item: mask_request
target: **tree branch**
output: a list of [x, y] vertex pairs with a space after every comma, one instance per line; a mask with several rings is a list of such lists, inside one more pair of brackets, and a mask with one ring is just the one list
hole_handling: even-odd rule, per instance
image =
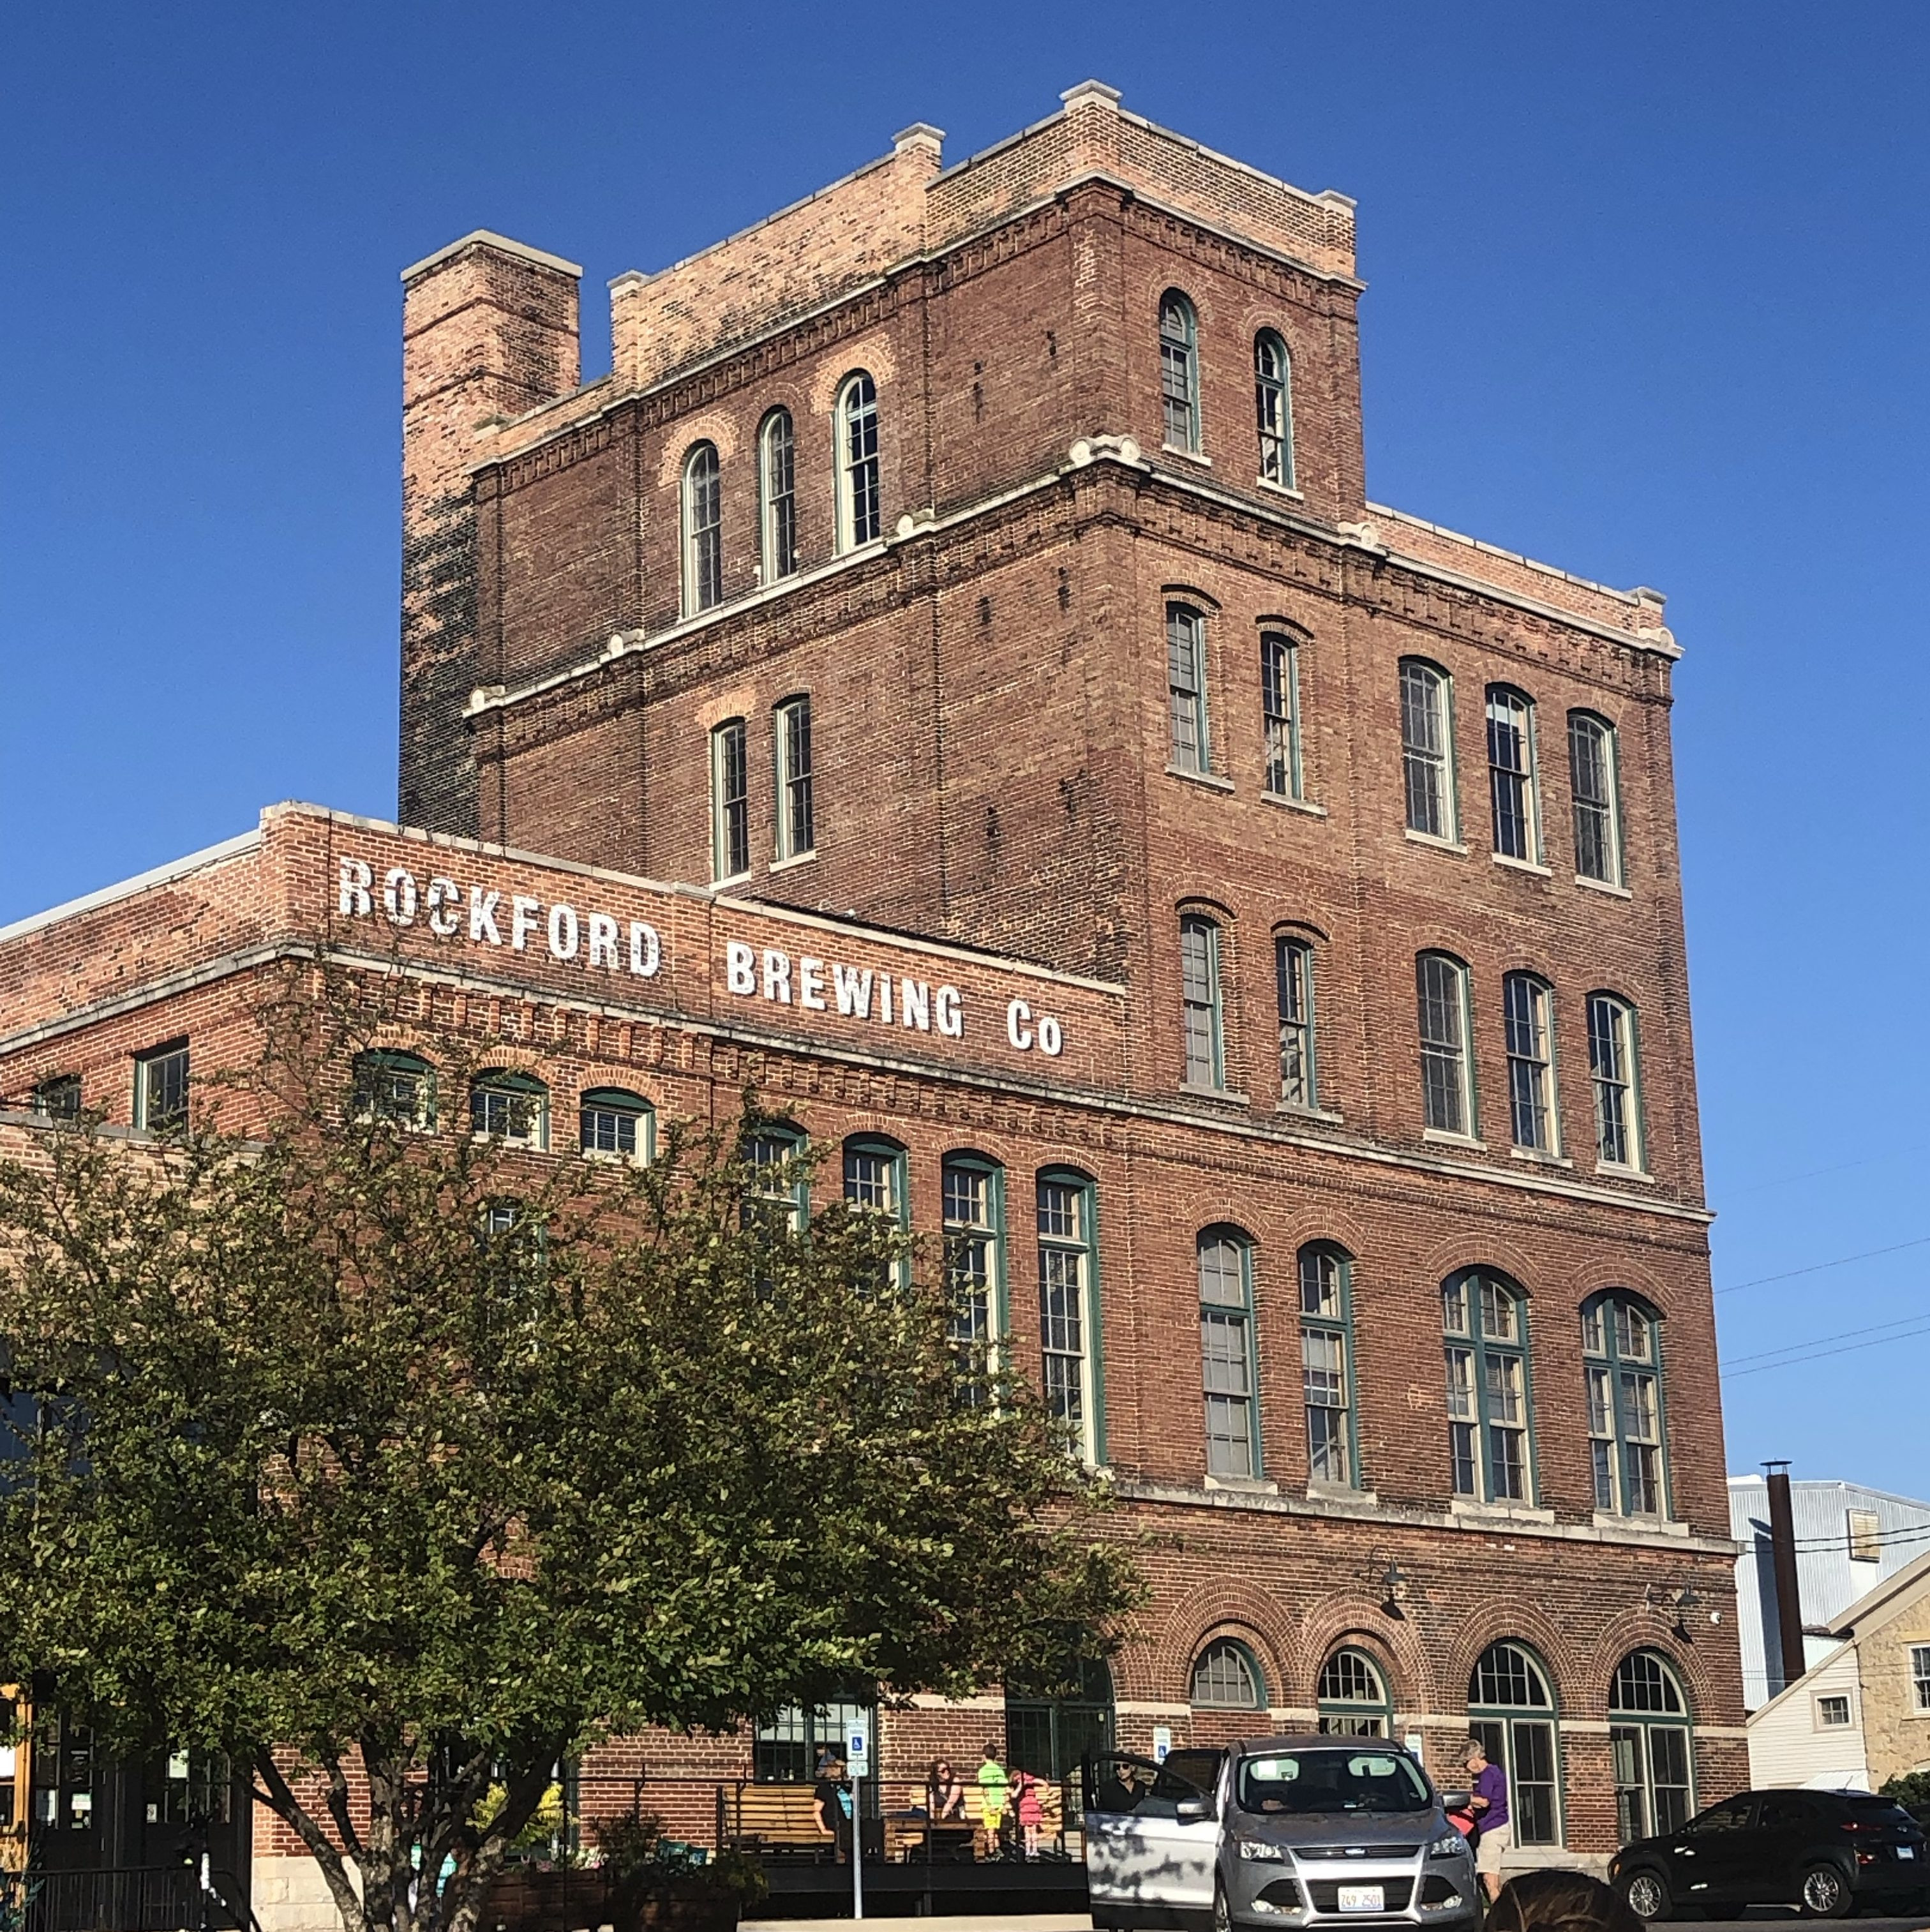
[[256, 1753], [252, 1767], [265, 1790], [251, 1784], [251, 1795], [277, 1814], [298, 1834], [321, 1870], [347, 1932], [368, 1927], [362, 1899], [349, 1874], [341, 1852], [328, 1838], [319, 1822], [296, 1797], [268, 1749]]

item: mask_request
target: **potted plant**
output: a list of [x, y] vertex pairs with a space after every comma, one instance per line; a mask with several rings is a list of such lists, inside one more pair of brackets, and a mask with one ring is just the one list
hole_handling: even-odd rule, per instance
[[734, 1932], [744, 1906], [759, 1904], [768, 1894], [768, 1882], [756, 1860], [734, 1850], [714, 1854], [665, 1838], [661, 1819], [635, 1815], [593, 1826], [607, 1888], [608, 1907], [614, 1932]]

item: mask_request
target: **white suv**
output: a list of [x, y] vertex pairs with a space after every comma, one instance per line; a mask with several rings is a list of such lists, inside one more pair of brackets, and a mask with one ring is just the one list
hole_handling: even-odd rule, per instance
[[1464, 1793], [1438, 1794], [1412, 1756], [1384, 1739], [1322, 1735], [1285, 1736], [1246, 1742], [1225, 1750], [1175, 1750], [1162, 1762], [1115, 1754], [1092, 1761], [1085, 1771], [1085, 1852], [1093, 1924], [1117, 1932], [1148, 1927], [1316, 1928], [1345, 1924], [1384, 1927], [1478, 1927], [1481, 1916], [1472, 1857], [1442, 1808], [1465, 1808]]

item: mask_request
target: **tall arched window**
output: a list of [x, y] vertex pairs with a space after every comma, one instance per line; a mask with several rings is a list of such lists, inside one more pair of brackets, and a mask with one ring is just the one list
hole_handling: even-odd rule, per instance
[[[846, 1140], [842, 1151], [843, 1196], [847, 1203], [854, 1208], [878, 1216], [897, 1232], [909, 1230], [906, 1153], [902, 1144], [880, 1136], [857, 1136]], [[909, 1254], [899, 1255], [889, 1271], [902, 1283], [909, 1279]]]
[[1690, 1711], [1680, 1683], [1670, 1664], [1652, 1650], [1637, 1650], [1623, 1659], [1613, 1676], [1609, 1699], [1610, 1748], [1616, 1798], [1619, 1843], [1672, 1834], [1680, 1829], [1694, 1810]]
[[811, 700], [808, 694], [797, 694], [779, 702], [773, 712], [776, 826], [775, 857], [779, 861], [801, 856], [815, 849], [815, 794]]
[[1238, 1229], [1223, 1226], [1209, 1228], [1199, 1236], [1196, 1247], [1208, 1473], [1215, 1476], [1248, 1478], [1259, 1474], [1257, 1377], [1253, 1306], [1252, 1253], [1250, 1238]]
[[433, 1072], [427, 1062], [416, 1054], [401, 1051], [375, 1050], [358, 1055], [354, 1066], [353, 1105], [356, 1118], [362, 1120], [386, 1120], [410, 1129], [427, 1130], [436, 1125], [436, 1096]]
[[726, 720], [713, 728], [710, 739], [713, 879], [719, 880], [738, 877], [749, 870], [747, 735], [744, 719]]
[[1533, 974], [1514, 973], [1503, 980], [1505, 1047], [1509, 1080], [1511, 1127], [1514, 1145], [1524, 1150], [1550, 1154], [1559, 1153], [1558, 1110], [1556, 1103], [1552, 998], [1547, 983]]
[[1406, 824], [1409, 830], [1427, 837], [1451, 841], [1457, 836], [1452, 749], [1451, 682], [1441, 668], [1420, 659], [1404, 659], [1400, 665], [1400, 711]]
[[1190, 1087], [1218, 1090], [1225, 1086], [1225, 1071], [1220, 927], [1215, 921], [1202, 915], [1188, 914], [1181, 918], [1179, 933], [1181, 974], [1184, 1083]]
[[1177, 290], [1169, 290], [1161, 298], [1159, 320], [1163, 441], [1167, 448], [1197, 454], [1201, 446], [1196, 321], [1193, 304]]
[[776, 1120], [767, 1123], [748, 1136], [743, 1144], [744, 1155], [753, 1172], [750, 1208], [769, 1216], [773, 1223], [796, 1234], [806, 1226], [809, 1214], [808, 1174], [801, 1161], [806, 1143], [802, 1131], [788, 1122]]
[[489, 1070], [478, 1076], [470, 1088], [472, 1130], [477, 1135], [499, 1138], [509, 1144], [541, 1151], [548, 1144], [548, 1092], [543, 1083], [530, 1075], [506, 1070]]
[[1203, 773], [1211, 770], [1211, 754], [1207, 700], [1205, 619], [1198, 610], [1175, 602], [1166, 606], [1169, 707], [1169, 763], [1179, 772]]
[[1649, 1304], [1623, 1290], [1610, 1290], [1592, 1297], [1583, 1304], [1581, 1319], [1595, 1506], [1606, 1514], [1658, 1516], [1667, 1514], [1667, 1502], [1660, 1324]]
[[1417, 957], [1418, 1019], [1425, 1126], [1438, 1132], [1471, 1138], [1476, 1132], [1474, 1087], [1469, 1043], [1468, 968], [1450, 954], [1430, 952]]
[[1037, 1176], [1036, 1195], [1042, 1368], [1044, 1400], [1070, 1451], [1091, 1464], [1103, 1460], [1103, 1432], [1098, 1407], [1097, 1262], [1094, 1186], [1088, 1177], [1070, 1170], [1048, 1168]]
[[1577, 710], [1568, 715], [1569, 747], [1577, 873], [1581, 878], [1619, 886], [1624, 884], [1619, 809], [1616, 736], [1613, 728], [1604, 718]]
[[1298, 1259], [1304, 1394], [1310, 1478], [1315, 1482], [1360, 1487], [1355, 1417], [1351, 1294], [1351, 1260], [1345, 1251], [1331, 1242], [1318, 1242], [1302, 1247]]
[[968, 1374], [989, 1358], [1003, 1336], [1005, 1296], [1004, 1170], [995, 1163], [974, 1154], [947, 1154], [942, 1164], [944, 1247], [951, 1340]]
[[1192, 1673], [1190, 1702], [1197, 1708], [1254, 1711], [1266, 1708], [1267, 1698], [1263, 1676], [1251, 1650], [1235, 1639], [1222, 1637], [1208, 1643], [1196, 1658]]
[[1469, 1734], [1481, 1739], [1490, 1760], [1507, 1773], [1514, 1841], [1521, 1845], [1558, 1844], [1561, 1838], [1558, 1712], [1545, 1672], [1532, 1652], [1518, 1643], [1500, 1641], [1483, 1652], [1471, 1676], [1469, 1691]]
[[647, 1165], [653, 1154], [654, 1112], [648, 1101], [628, 1090], [602, 1088], [584, 1092], [579, 1102], [580, 1149], [588, 1157], [641, 1166]]
[[875, 386], [869, 374], [861, 370], [848, 376], [839, 391], [836, 411], [837, 446], [837, 538], [841, 554], [876, 540], [881, 532], [878, 407]]
[[1639, 1082], [1638, 1040], [1635, 1010], [1629, 1003], [1610, 992], [1597, 992], [1589, 995], [1587, 1004], [1589, 1050], [1598, 1136], [1598, 1158], [1601, 1165], [1640, 1170], [1643, 1165]]
[[1392, 1708], [1385, 1676], [1378, 1664], [1364, 1652], [1355, 1646], [1345, 1646], [1336, 1651], [1322, 1666], [1318, 1684], [1319, 1731], [1331, 1735], [1388, 1737], [1392, 1736]]
[[1264, 743], [1263, 790], [1275, 796], [1298, 800], [1304, 796], [1298, 708], [1298, 648], [1296, 639], [1287, 634], [1268, 632], [1260, 639]]
[[1451, 1480], [1454, 1493], [1484, 1502], [1525, 1502], [1533, 1496], [1526, 1298], [1505, 1276], [1478, 1268], [1451, 1276], [1442, 1288], [1442, 1301]]
[[1486, 710], [1493, 850], [1498, 856], [1538, 864], [1541, 856], [1532, 703], [1522, 693], [1510, 688], [1492, 685], [1487, 692]]
[[1290, 489], [1295, 486], [1291, 389], [1290, 361], [1283, 338], [1269, 329], [1261, 332], [1255, 340], [1255, 385], [1259, 447], [1259, 474], [1261, 480]]
[[722, 600], [721, 477], [715, 445], [706, 441], [696, 444], [687, 454], [683, 467], [682, 510], [683, 613], [687, 616], [713, 608]]
[[764, 581], [770, 584], [793, 573], [797, 567], [794, 439], [792, 416], [788, 409], [773, 409], [760, 428], [758, 443], [760, 559]]
[[1319, 1106], [1315, 1022], [1314, 950], [1310, 940], [1292, 934], [1276, 936], [1276, 985], [1280, 1054], [1280, 1096], [1283, 1105], [1312, 1111]]

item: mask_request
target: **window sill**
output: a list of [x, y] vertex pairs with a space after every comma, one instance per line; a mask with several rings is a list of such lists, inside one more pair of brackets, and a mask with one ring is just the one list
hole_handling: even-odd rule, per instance
[[1238, 1107], [1250, 1106], [1249, 1097], [1243, 1093], [1223, 1087], [1206, 1085], [1182, 1080], [1180, 1091], [1189, 1097]]
[[1572, 1170], [1574, 1164], [1571, 1159], [1553, 1152], [1514, 1147], [1510, 1149], [1510, 1158], [1535, 1166]]
[[1543, 864], [1497, 853], [1491, 854], [1493, 863], [1509, 869], [1545, 878], [1550, 878], [1553, 876], [1551, 868]]
[[1636, 1182], [1645, 1185], [1654, 1185], [1655, 1178], [1652, 1172], [1639, 1168], [1612, 1163], [1598, 1162], [1595, 1171], [1598, 1175], [1613, 1180]]
[[1461, 856], [1467, 856], [1468, 848], [1459, 841], [1421, 832], [1411, 827], [1404, 828], [1404, 837], [1408, 841], [1424, 847]]
[[1352, 1502], [1370, 1506], [1377, 1504], [1379, 1499], [1376, 1492], [1352, 1485], [1329, 1482], [1310, 1478], [1305, 1493], [1308, 1501]]
[[1217, 1476], [1209, 1473], [1204, 1477], [1204, 1486], [1209, 1491], [1216, 1490], [1247, 1494], [1279, 1495], [1278, 1484], [1269, 1479], [1231, 1476]]
[[1505, 1524], [1511, 1522], [1553, 1526], [1557, 1520], [1554, 1510], [1518, 1503], [1484, 1502], [1470, 1498], [1457, 1496], [1451, 1499], [1449, 1506], [1451, 1516], [1470, 1521]]
[[1274, 1112], [1277, 1118], [1337, 1126], [1343, 1124], [1343, 1117], [1340, 1112], [1315, 1106], [1311, 1107], [1284, 1101], [1276, 1104]]
[[1312, 801], [1264, 790], [1260, 795], [1262, 803], [1308, 815], [1324, 818], [1328, 815], [1327, 808]]
[[1487, 1143], [1476, 1137], [1429, 1127], [1423, 1129], [1422, 1137], [1424, 1142], [1449, 1146], [1484, 1153], [1489, 1151]]
[[1633, 895], [1630, 889], [1624, 886], [1577, 874], [1574, 875], [1574, 884], [1586, 890], [1625, 900], [1632, 900]]
[[818, 856], [815, 845], [807, 850], [781, 858], [772, 860], [767, 871], [773, 874], [782, 872], [815, 862]]
[[1166, 443], [1162, 445], [1162, 454], [1210, 470], [1213, 466], [1211, 458], [1200, 452]]
[[1232, 794], [1235, 789], [1233, 780], [1210, 772], [1192, 770], [1168, 763], [1163, 768], [1166, 774], [1208, 788]]
[[749, 882], [752, 874], [748, 868], [731, 874], [714, 878], [710, 884], [710, 890], [721, 891]]
[[1656, 1534], [1685, 1538], [1691, 1534], [1688, 1524], [1652, 1515], [1628, 1515], [1598, 1510], [1593, 1513], [1592, 1522], [1597, 1528], [1613, 1531], [1640, 1530]]
[[1256, 487], [1267, 492], [1297, 502], [1304, 502], [1304, 494], [1297, 487], [1282, 484], [1262, 477], [1256, 478]]

